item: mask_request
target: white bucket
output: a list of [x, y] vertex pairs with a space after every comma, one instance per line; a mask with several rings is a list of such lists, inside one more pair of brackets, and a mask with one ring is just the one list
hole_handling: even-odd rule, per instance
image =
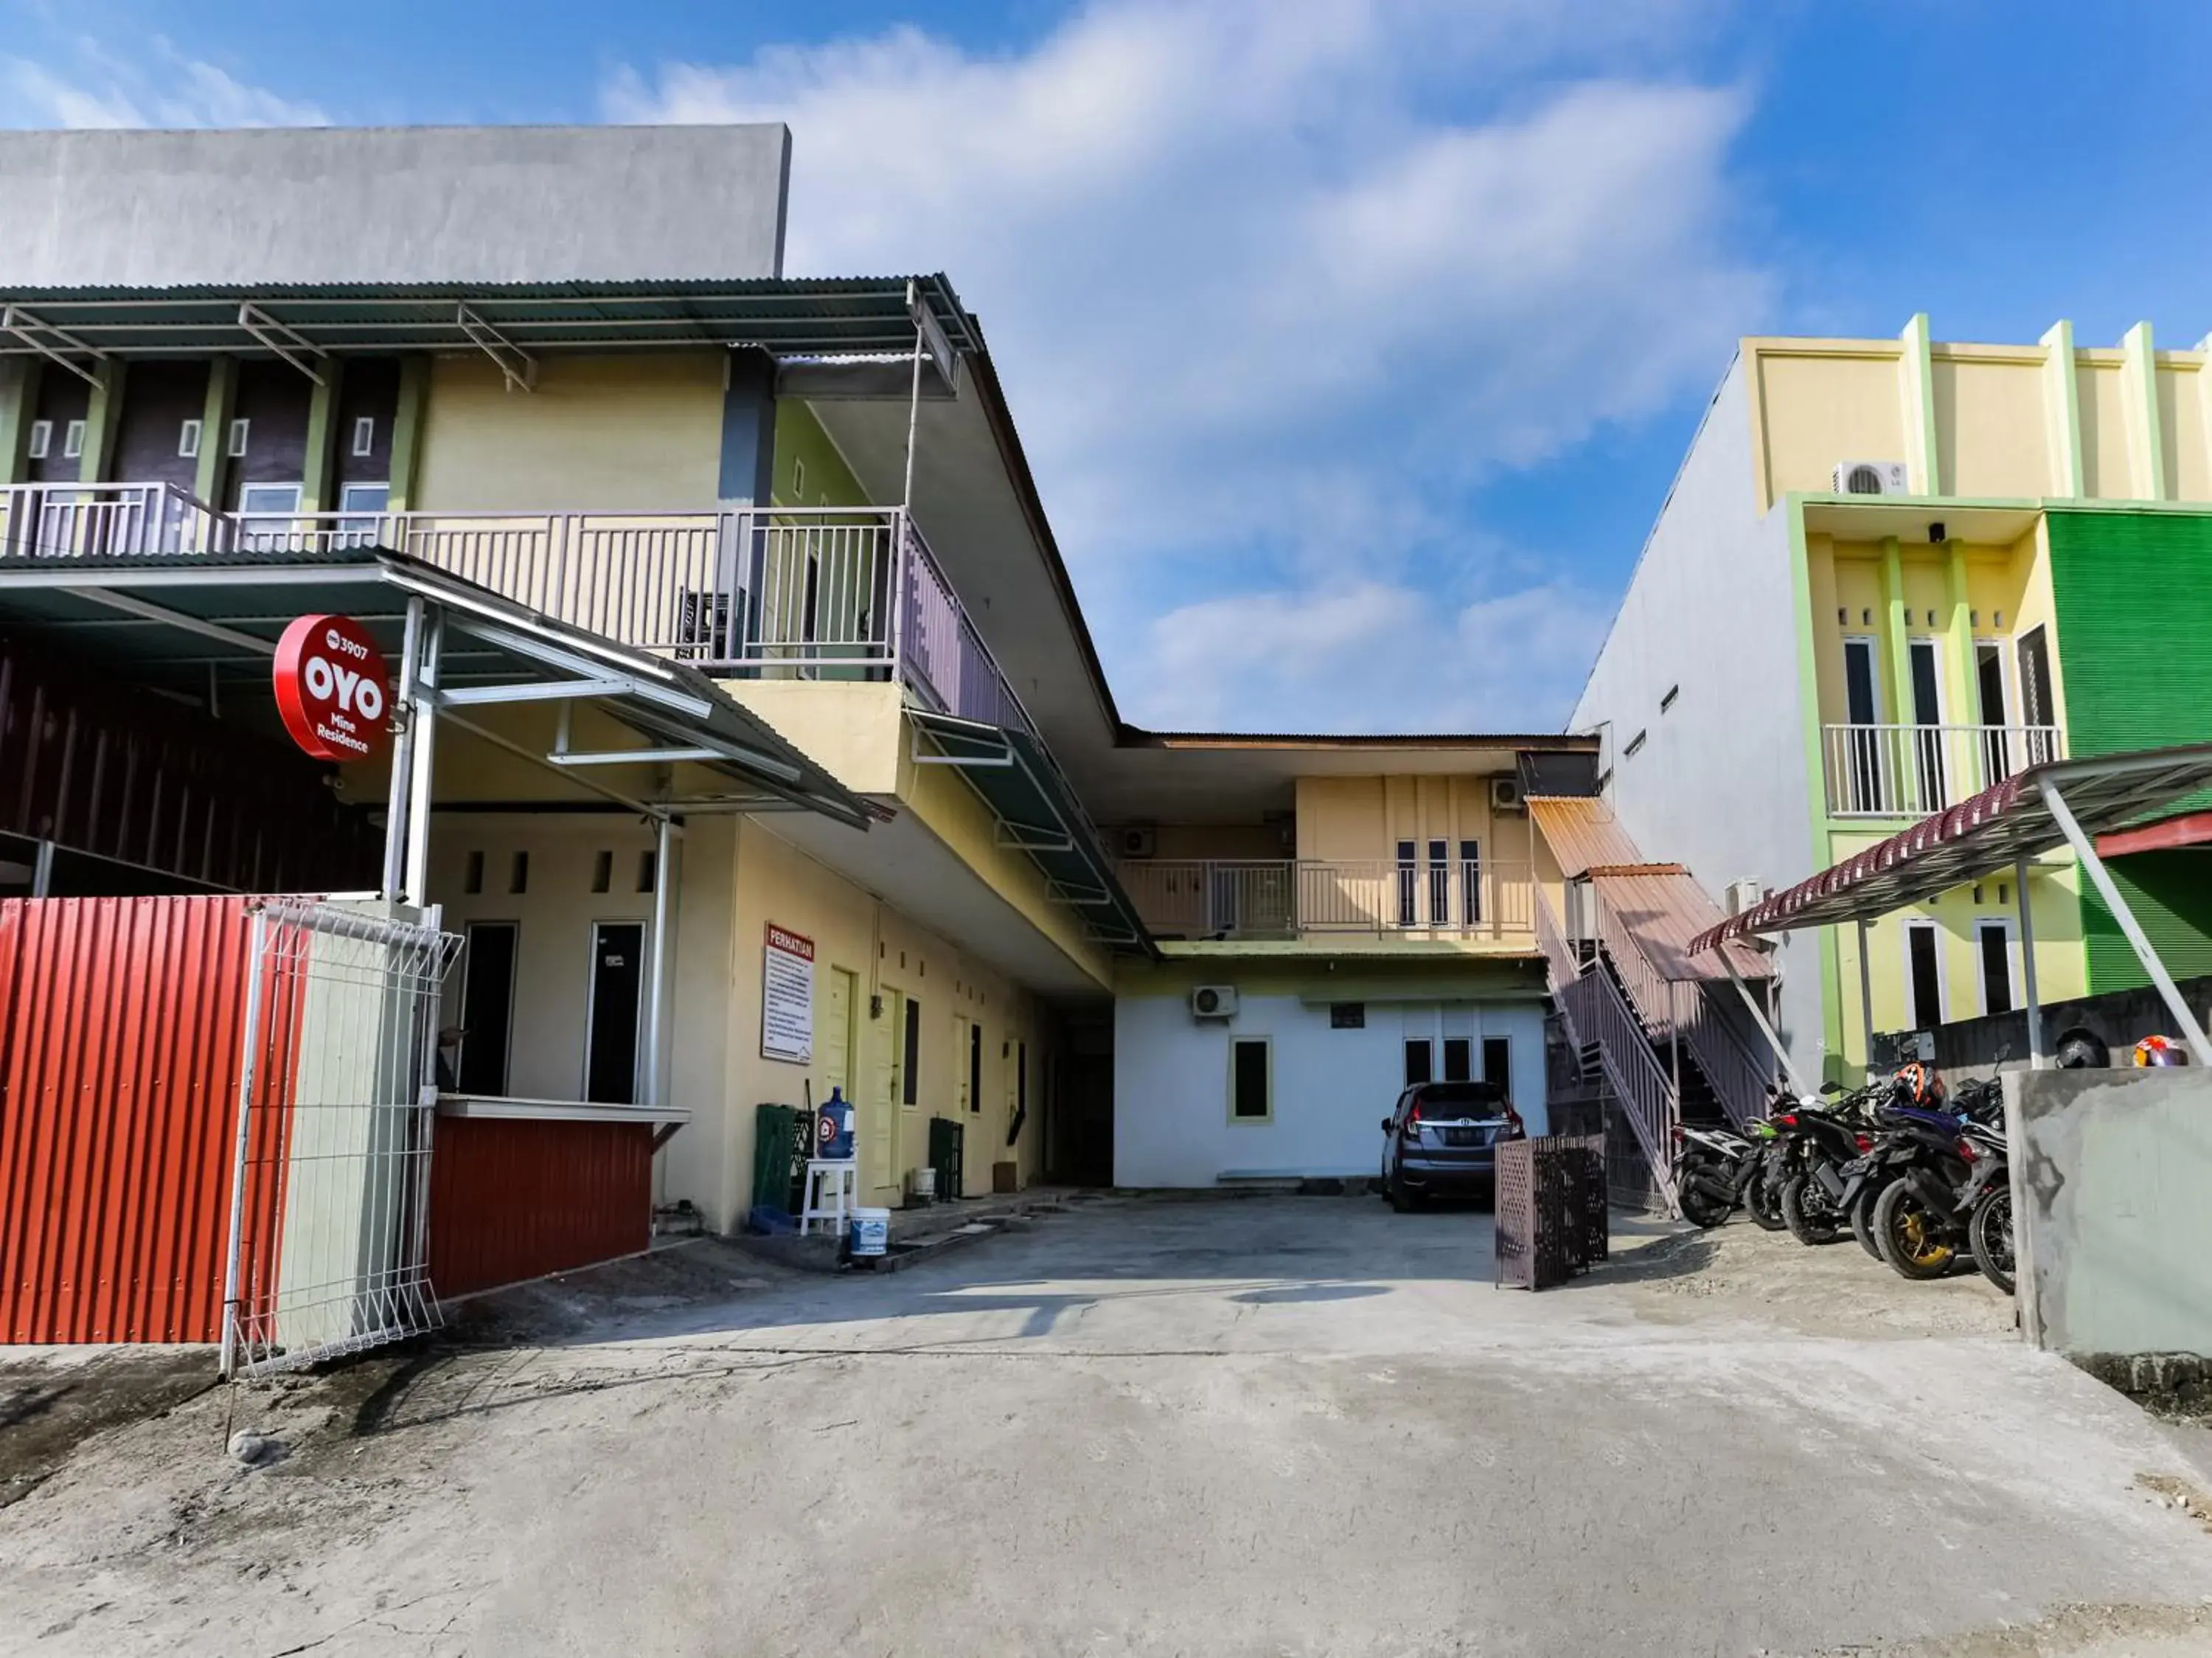
[[856, 1207], [851, 1213], [849, 1236], [850, 1253], [854, 1258], [882, 1257], [887, 1253], [890, 1210], [882, 1208]]
[[908, 1194], [919, 1204], [935, 1201], [937, 1171], [934, 1167], [921, 1167], [908, 1170], [907, 1175]]

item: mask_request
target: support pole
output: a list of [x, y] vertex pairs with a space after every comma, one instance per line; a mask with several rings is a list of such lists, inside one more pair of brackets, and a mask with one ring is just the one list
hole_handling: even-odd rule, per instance
[[403, 713], [392, 754], [381, 893], [387, 901], [398, 902], [403, 896], [406, 871], [407, 818], [411, 783], [414, 733], [420, 713], [416, 705], [423, 604], [420, 595], [409, 597], [405, 619], [400, 680], [395, 706]]
[[[911, 510], [916, 443], [921, 367], [927, 344], [922, 327], [918, 319], [911, 375], [909, 416], [907, 435], [902, 507]], [[908, 301], [910, 307], [919, 306], [920, 301], [915, 284], [908, 283]]]
[[671, 856], [673, 844], [669, 817], [662, 815], [656, 821], [655, 885], [653, 914], [653, 948], [649, 992], [648, 1100], [655, 1108], [668, 1106], [664, 1040], [666, 1011], [666, 988], [672, 946], [670, 925], [673, 911], [673, 890], [677, 878]]
[[1856, 923], [1863, 1021], [1863, 1061], [1868, 1078], [1871, 1081], [1875, 1070], [1875, 1019], [1872, 1007], [1869, 934], [1866, 922], [1862, 918]]
[[2015, 890], [2026, 1006], [2027, 1028], [2031, 1070], [2045, 1069], [2046, 1058], [2035, 954], [2035, 945], [2028, 886], [2030, 863], [2024, 857], [2015, 864]]
[[1729, 978], [1759, 1031], [1778, 1059], [1793, 1089], [1802, 1095], [1814, 1092], [1806, 1086], [1776, 1032], [1736, 970], [1725, 946], [1722, 945], [1717, 951]]
[[2089, 838], [2084, 832], [2054, 783], [2046, 777], [2039, 782], [2040, 791], [2053, 817], [2081, 863], [2189, 1044], [2195, 1064], [2212, 1066], [2212, 1046], [2118, 888]]
[[234, 1147], [234, 1167], [228, 1233], [219, 1373], [225, 1381], [232, 1380], [237, 1363], [244, 1207], [250, 1139], [249, 1129], [261, 1048], [260, 1031], [263, 984], [270, 947], [267, 911], [256, 909], [252, 920], [242, 1051]]
[[407, 832], [407, 856], [404, 892], [406, 901], [419, 907], [427, 904], [428, 865], [435, 739], [438, 719], [437, 686], [439, 682], [444, 622], [442, 608], [428, 612], [411, 725], [414, 735]]

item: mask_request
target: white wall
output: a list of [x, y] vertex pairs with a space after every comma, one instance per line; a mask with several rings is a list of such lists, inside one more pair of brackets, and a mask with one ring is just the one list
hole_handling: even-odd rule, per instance
[[[1717, 900], [1730, 881], [1749, 878], [1781, 888], [1816, 872], [1788, 512], [1779, 507], [1762, 519], [1757, 512], [1745, 367], [1740, 357], [1722, 382], [1644, 547], [1626, 594], [1569, 724], [1578, 732], [1609, 725], [1606, 751], [1615, 813], [1648, 859], [1683, 863]], [[1782, 949], [1784, 1033], [1802, 1070], [1820, 1074], [1823, 1032], [1818, 932], [1799, 932]], [[1660, 700], [1678, 686], [1680, 693], [1663, 714]], [[1640, 731], [1645, 741], [1635, 755], [1625, 751]]]
[[[1233, 1021], [1199, 1022], [1183, 996], [1117, 997], [1115, 1048], [1115, 1184], [1133, 1187], [1212, 1186], [1224, 1174], [1339, 1176], [1376, 1174], [1382, 1146], [1379, 1124], [1402, 1090], [1404, 1040], [1409, 1036], [1469, 1035], [1479, 1067], [1481, 1038], [1504, 1035], [1512, 1042], [1513, 1097], [1533, 1134], [1546, 1130], [1542, 1004], [1536, 1001], [1446, 1004], [1368, 1003], [1364, 1029], [1332, 1030], [1328, 1006], [1290, 995], [1245, 996]], [[1231, 1122], [1228, 1092], [1231, 1038], [1267, 1036], [1273, 1043], [1273, 1115], [1267, 1122]]]

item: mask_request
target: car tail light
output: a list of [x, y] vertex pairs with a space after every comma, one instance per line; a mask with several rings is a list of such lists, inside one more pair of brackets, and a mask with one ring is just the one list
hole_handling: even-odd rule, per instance
[[1419, 1106], [1417, 1102], [1409, 1106], [1401, 1128], [1403, 1137], [1409, 1139], [1417, 1137], [1421, 1121], [1421, 1112]]

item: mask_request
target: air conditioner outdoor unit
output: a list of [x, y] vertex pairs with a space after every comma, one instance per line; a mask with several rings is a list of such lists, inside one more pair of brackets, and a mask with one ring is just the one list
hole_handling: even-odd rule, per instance
[[1490, 778], [1490, 802], [1492, 812], [1518, 812], [1524, 809], [1524, 801], [1519, 780], [1516, 777], [1497, 776]]
[[1832, 483], [1834, 493], [1863, 496], [1903, 496], [1910, 493], [1908, 469], [1903, 461], [1860, 460], [1838, 461], [1832, 470]]
[[1193, 988], [1190, 996], [1190, 1005], [1194, 1015], [1198, 1018], [1226, 1020], [1237, 1015], [1239, 992], [1232, 986], [1203, 985]]
[[1741, 879], [1729, 883], [1724, 890], [1724, 901], [1727, 913], [1732, 916], [1741, 914], [1757, 905], [1766, 896], [1764, 883], [1750, 879]]
[[1147, 859], [1155, 856], [1157, 844], [1157, 830], [1150, 826], [1134, 826], [1122, 827], [1117, 832], [1119, 854], [1121, 857], [1135, 860]]

